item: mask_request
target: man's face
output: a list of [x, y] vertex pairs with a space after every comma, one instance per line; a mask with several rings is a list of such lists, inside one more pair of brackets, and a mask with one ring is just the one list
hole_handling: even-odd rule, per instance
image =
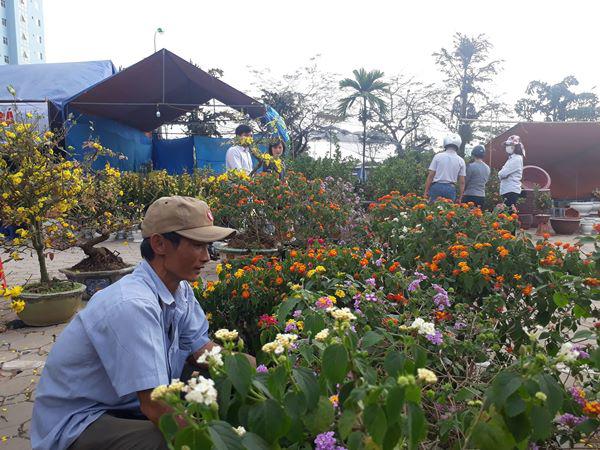
[[243, 133], [239, 136], [242, 137], [252, 137], [252, 133], [250, 132], [245, 132], [247, 133]]
[[164, 253], [164, 268], [171, 276], [180, 280], [184, 280], [192, 282], [198, 279], [201, 270], [210, 259], [208, 248], [209, 244], [195, 241], [182, 237], [178, 246], [169, 241], [165, 242]]

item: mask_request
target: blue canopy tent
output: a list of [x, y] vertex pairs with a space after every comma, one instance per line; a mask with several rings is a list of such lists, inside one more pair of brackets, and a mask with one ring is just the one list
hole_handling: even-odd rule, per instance
[[[50, 122], [63, 119], [62, 114], [64, 102], [76, 94], [116, 73], [116, 69], [111, 61], [103, 60], [83, 62], [16, 65], [8, 65], [0, 66], [0, 90], [0, 103], [28, 103], [49, 102], [49, 114]], [[16, 93], [16, 99], [8, 92], [7, 86], [12, 86]]]

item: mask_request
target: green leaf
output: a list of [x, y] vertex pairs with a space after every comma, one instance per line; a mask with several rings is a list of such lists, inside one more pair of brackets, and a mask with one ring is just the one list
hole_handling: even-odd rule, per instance
[[404, 355], [396, 350], [391, 350], [386, 356], [384, 363], [384, 367], [389, 376], [397, 377], [404, 368], [405, 361], [406, 359]]
[[513, 417], [517, 416], [525, 411], [526, 407], [525, 403], [520, 396], [518, 392], [516, 392], [509, 396], [505, 404], [505, 411], [508, 417]]
[[192, 449], [208, 449], [212, 448], [213, 444], [211, 440], [207, 434], [205, 430], [188, 427], [177, 433], [174, 443], [174, 448], [179, 449], [185, 445]]
[[532, 426], [532, 440], [536, 441], [541, 440], [547, 439], [551, 435], [552, 431], [552, 420], [553, 416], [549, 413], [548, 409], [537, 405], [533, 405], [530, 415], [530, 418]]
[[573, 312], [574, 316], [578, 319], [591, 317], [590, 316], [590, 314], [588, 310], [583, 308], [579, 305], [575, 305], [573, 308]]
[[333, 406], [327, 397], [320, 397], [317, 408], [305, 415], [303, 421], [306, 427], [311, 434], [316, 435], [326, 431], [329, 429], [335, 418], [335, 414]]
[[281, 303], [278, 309], [277, 318], [280, 324], [285, 324], [287, 318], [291, 312], [298, 303], [299, 299], [292, 297], [288, 297], [285, 301]]
[[304, 367], [293, 368], [292, 375], [293, 379], [299, 386], [306, 399], [306, 405], [308, 410], [312, 410], [317, 404], [319, 397], [319, 386], [316, 377], [312, 371]]
[[313, 314], [309, 314], [305, 317], [304, 324], [304, 329], [306, 333], [310, 333], [313, 337], [319, 332], [325, 328], [326, 328], [326, 324], [324, 319], [319, 315], [315, 313], [311, 313]]
[[409, 449], [413, 450], [418, 448], [418, 444], [426, 436], [425, 421], [425, 416], [420, 406], [409, 402], [408, 407], [408, 427]]
[[348, 371], [348, 353], [345, 347], [340, 344], [333, 344], [326, 348], [322, 357], [322, 369], [324, 374], [331, 383], [334, 384], [340, 383], [344, 378]]
[[229, 423], [221, 421], [211, 421], [208, 426], [208, 430], [215, 450], [245, 450], [240, 437], [234, 430]]
[[287, 383], [287, 372], [284, 366], [279, 366], [274, 369], [270, 371], [268, 376], [267, 385], [269, 391], [273, 396], [276, 400], [281, 400]]
[[598, 347], [590, 354], [590, 358], [593, 364], [594, 368], [599, 369], [600, 369], [600, 347]]
[[241, 354], [227, 355], [224, 360], [224, 369], [236, 390], [237, 390], [244, 399], [247, 396], [250, 385], [252, 381], [252, 377], [254, 370], [245, 356]]
[[230, 380], [226, 378], [222, 378], [217, 380], [216, 381], [216, 386], [218, 393], [218, 397], [219, 413], [221, 418], [226, 417], [231, 403], [231, 398], [232, 384]]
[[361, 346], [365, 349], [370, 347], [378, 343], [382, 340], [383, 340], [383, 336], [380, 334], [374, 331], [368, 331], [363, 337], [361, 341]]
[[349, 436], [356, 421], [357, 415], [355, 411], [348, 409], [343, 412], [338, 422], [338, 429], [340, 437], [345, 440]]
[[505, 422], [508, 429], [516, 441], [519, 442], [524, 440], [531, 434], [532, 426], [527, 413], [522, 413], [514, 417], [506, 417]]
[[546, 404], [550, 414], [553, 415], [557, 413], [563, 403], [564, 397], [564, 391], [560, 384], [556, 381], [552, 375], [548, 374], [541, 374], [537, 379], [539, 386], [541, 392], [545, 393], [547, 397]]
[[388, 428], [385, 435], [383, 442], [383, 450], [392, 450], [396, 448], [399, 440], [402, 435], [402, 430], [399, 424], [391, 424]]
[[594, 432], [600, 428], [600, 421], [593, 419], [589, 419], [575, 427], [575, 431], [587, 434], [590, 434]]
[[462, 388], [455, 394], [454, 398], [457, 402], [461, 402], [472, 399], [472, 398], [476, 396], [476, 393], [470, 388], [464, 387], [466, 388]]
[[466, 448], [476, 448], [482, 450], [513, 450], [515, 443], [514, 439], [503, 426], [503, 424], [497, 420], [492, 420], [488, 422], [478, 422], [474, 428], [471, 438], [472, 442], [468, 442]]
[[259, 436], [251, 432], [247, 432], [242, 438], [243, 446], [248, 450], [271, 450], [271, 446]]
[[376, 404], [370, 404], [365, 407], [363, 414], [363, 418], [365, 425], [367, 431], [374, 441], [379, 444], [382, 445], [387, 427], [387, 421], [386, 416], [382, 408]]
[[421, 388], [415, 385], [410, 385], [405, 387], [405, 400], [406, 402], [410, 402], [416, 404], [420, 404], [421, 400]]
[[164, 435], [166, 440], [170, 441], [177, 432], [179, 428], [172, 414], [163, 414], [159, 420], [159, 428]]
[[517, 390], [522, 385], [522, 379], [517, 375], [511, 372], [500, 372], [494, 380], [490, 390], [488, 393], [489, 400], [496, 404], [500, 408], [504, 407], [507, 398]]
[[248, 426], [250, 431], [254, 432], [271, 444], [277, 441], [278, 439], [286, 434], [290, 426], [290, 419], [282, 407], [276, 401], [268, 399], [252, 406], [249, 411], [248, 420]]
[[553, 300], [557, 307], [566, 307], [569, 303], [569, 299], [567, 295], [563, 293], [559, 292], [555, 292], [553, 295]]
[[426, 367], [427, 363], [427, 352], [420, 346], [416, 344], [415, 344], [412, 349], [413, 356], [414, 356], [415, 367], [415, 371], [416, 373], [416, 369]]
[[284, 407], [291, 417], [296, 418], [302, 416], [306, 412], [307, 408], [307, 403], [305, 395], [301, 392], [290, 391], [285, 395], [284, 402]]
[[347, 441], [349, 450], [361, 450], [363, 449], [363, 445], [364, 435], [359, 431], [354, 431], [349, 437]]
[[404, 404], [404, 397], [405, 391], [404, 387], [394, 386], [389, 392], [386, 401], [386, 412], [389, 423], [391, 424], [399, 422], [401, 418]]
[[587, 340], [591, 338], [595, 335], [591, 330], [587, 330], [583, 329], [585, 330], [580, 330], [575, 333], [572, 338], [573, 341], [583, 340]]

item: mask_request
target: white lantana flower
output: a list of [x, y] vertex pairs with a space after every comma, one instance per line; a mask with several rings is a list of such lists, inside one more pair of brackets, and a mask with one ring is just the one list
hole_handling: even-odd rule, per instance
[[235, 330], [229, 331], [231, 330], [225, 329], [220, 329], [215, 332], [215, 337], [220, 340], [224, 342], [231, 341], [233, 341], [237, 339], [239, 335], [237, 331]]
[[574, 347], [572, 343], [566, 342], [567, 343], [563, 343], [557, 355], [560, 358], [567, 362], [576, 360], [578, 357], [579, 353], [572, 347]]
[[294, 334], [277, 334], [275, 341], [263, 345], [262, 350], [266, 353], [273, 353], [278, 355], [282, 354], [286, 350], [288, 350], [292, 348], [295, 341], [297, 340], [298, 336]]
[[422, 368], [417, 369], [417, 378], [421, 381], [425, 382], [426, 383], [433, 383], [437, 382], [437, 376], [430, 370]]
[[418, 334], [425, 335], [435, 335], [435, 326], [433, 323], [424, 321], [423, 319], [418, 317], [412, 322], [411, 327], [417, 330]]
[[189, 382], [186, 388], [187, 393], [185, 397], [186, 401], [203, 404], [208, 406], [217, 405], [217, 391], [213, 380], [200, 376], [197, 378], [192, 378]]
[[332, 317], [336, 320], [344, 322], [349, 322], [353, 320], [356, 320], [356, 316], [351, 312], [349, 308], [345, 307], [347, 308], [340, 308], [342, 309], [334, 308], [329, 308], [328, 311]]
[[243, 426], [239, 426], [235, 428], [234, 427], [234, 431], [240, 436], [244, 436], [246, 434], [246, 430]]
[[329, 329], [327, 328], [325, 328], [315, 335], [315, 340], [322, 342], [326, 341], [329, 336]]
[[207, 350], [196, 360], [200, 364], [207, 364], [212, 367], [220, 367], [224, 365], [221, 352], [221, 346], [213, 346], [211, 350]]

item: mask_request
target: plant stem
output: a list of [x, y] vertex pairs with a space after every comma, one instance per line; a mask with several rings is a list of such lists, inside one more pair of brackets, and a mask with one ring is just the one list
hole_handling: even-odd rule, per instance
[[50, 280], [46, 263], [44, 252], [44, 246], [42, 229], [42, 225], [39, 221], [35, 221], [33, 226], [33, 230], [32, 243], [36, 253], [38, 261], [40, 272], [40, 282], [44, 284], [49, 284]]

